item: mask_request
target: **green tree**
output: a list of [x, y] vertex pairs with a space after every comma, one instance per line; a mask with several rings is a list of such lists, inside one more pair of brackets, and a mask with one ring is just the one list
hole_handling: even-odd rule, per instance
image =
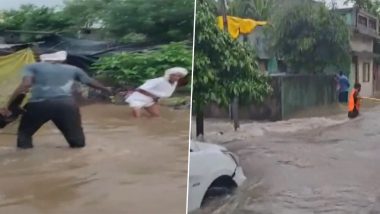
[[272, 20], [273, 31], [270, 33], [273, 38], [273, 49], [297, 72], [312, 72], [319, 73], [323, 72], [326, 67], [331, 66], [338, 66], [342, 68], [347, 68], [350, 60], [349, 51], [349, 30], [340, 16], [327, 9], [323, 4], [316, 4], [310, 1], [301, 1], [286, 8], [282, 11], [278, 10], [276, 15]]
[[197, 0], [196, 23], [194, 71], [193, 90], [193, 105], [196, 113], [197, 125], [197, 135], [203, 134], [203, 109], [205, 105], [211, 102], [215, 102], [223, 106], [227, 106], [234, 97], [244, 97], [241, 101], [250, 102], [248, 101], [261, 102], [269, 94], [271, 88], [268, 82], [268, 77], [259, 72], [258, 66], [255, 60], [254, 51], [247, 46], [238, 41], [231, 39], [229, 35], [216, 27], [216, 18], [212, 12], [208, 3], [201, 0]]
[[[53, 8], [43, 7], [45, 6], [40, 7], [29, 4], [30, 5], [22, 5], [19, 10], [14, 10], [4, 11], [2, 15], [2, 22], [0, 22], [0, 29], [9, 30], [39, 31], [48, 32], [59, 32], [67, 30], [71, 25], [71, 19], [62, 12], [61, 11], [57, 11]], [[38, 34], [23, 34], [21, 38], [23, 41], [27, 42], [36, 40], [40, 35]]]
[[265, 21], [269, 19], [273, 13], [273, 10], [275, 6], [276, 1], [274, 0], [235, 0], [231, 2], [230, 7], [230, 14], [236, 16], [243, 18], [249, 18], [257, 20], [263, 20]]
[[131, 33], [147, 35], [148, 40], [155, 42], [182, 41], [192, 39], [194, 10], [194, 0], [183, 0], [179, 1], [165, 0], [146, 1], [134, 0], [115, 0], [108, 4], [106, 11], [108, 11], [103, 18], [105, 28], [115, 36], [119, 37], [123, 37]]
[[65, 0], [64, 4], [63, 13], [67, 16], [71, 18], [73, 25], [77, 28], [88, 28], [92, 27], [96, 23], [101, 22], [106, 12], [106, 10], [109, 4], [117, 3], [113, 0]]
[[47, 31], [60, 31], [65, 29], [71, 25], [70, 18], [66, 17], [61, 11], [57, 11], [53, 8], [43, 7], [45, 6], [40, 7], [29, 4], [21, 6], [20, 9], [16, 10], [4, 11], [2, 17], [3, 21], [0, 25], [0, 28], [11, 30], [24, 30]]
[[5, 11], [2, 18], [3, 22], [0, 27], [4, 29], [17, 30], [61, 31], [74, 32], [83, 28], [90, 28], [95, 24], [100, 24], [104, 35], [111, 39], [127, 43], [139, 43], [143, 42], [162, 43], [177, 41], [191, 40], [193, 31], [194, 5], [194, 0], [188, 0], [177, 1], [165, 0], [146, 1], [134, 0], [66, 0], [62, 10], [57, 10], [53, 8], [41, 7], [30, 5], [25, 5], [17, 10]]

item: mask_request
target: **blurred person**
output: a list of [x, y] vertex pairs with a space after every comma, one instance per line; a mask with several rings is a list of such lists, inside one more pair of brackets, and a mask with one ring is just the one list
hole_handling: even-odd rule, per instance
[[25, 93], [30, 90], [31, 96], [24, 108], [25, 112], [22, 114], [17, 136], [17, 147], [23, 149], [33, 148], [32, 137], [46, 122], [51, 121], [55, 124], [57, 128], [61, 131], [71, 148], [80, 148], [85, 146], [85, 137], [83, 132], [79, 107], [74, 100], [72, 93], [72, 87], [75, 81], [78, 81], [89, 86], [106, 92], [110, 94], [110, 90], [91, 78], [81, 69], [64, 63], [67, 58], [67, 54], [64, 50], [56, 53], [44, 54], [40, 56], [40, 62], [28, 65], [24, 68], [22, 81], [13, 93], [7, 105], [5, 114], [8, 115], [12, 114], [10, 107], [20, 95]]
[[339, 75], [338, 84], [339, 82], [339, 95], [338, 99], [340, 103], [347, 103], [348, 101], [348, 93], [350, 86], [349, 80], [347, 76], [341, 71]]
[[355, 118], [359, 115], [360, 103], [360, 99], [359, 95], [361, 90], [361, 85], [360, 83], [356, 83], [350, 94], [348, 102], [348, 117], [351, 119]]
[[157, 78], [148, 80], [142, 85], [132, 92], [126, 95], [126, 99], [125, 100], [130, 106], [133, 110], [133, 116], [137, 118], [141, 117], [141, 109], [145, 109], [149, 114], [150, 117], [159, 117], [160, 115], [159, 107], [158, 103], [159, 99], [163, 98], [167, 98], [171, 96], [174, 92], [177, 86], [179, 81], [183, 78], [187, 76], [188, 72], [185, 68], [178, 67], [174, 67], [169, 69], [165, 71], [165, 76]]

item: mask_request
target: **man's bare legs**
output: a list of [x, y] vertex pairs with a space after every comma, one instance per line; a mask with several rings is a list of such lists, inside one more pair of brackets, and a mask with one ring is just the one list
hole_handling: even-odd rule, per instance
[[141, 109], [139, 108], [133, 108], [133, 109], [132, 113], [134, 118], [140, 118], [141, 116]]
[[[154, 105], [147, 107], [143, 108], [149, 113], [148, 117], [160, 117], [159, 105], [158, 104], [154, 104]], [[132, 112], [134, 118], [139, 118], [143, 115], [140, 108], [134, 108], [133, 107]]]
[[160, 113], [159, 106], [157, 103], [149, 107], [146, 107], [145, 109], [150, 115], [150, 117], [160, 117]]

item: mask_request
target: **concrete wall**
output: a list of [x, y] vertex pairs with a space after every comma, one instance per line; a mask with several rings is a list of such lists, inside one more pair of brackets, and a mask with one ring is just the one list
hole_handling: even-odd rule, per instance
[[[311, 107], [326, 105], [336, 102], [336, 87], [334, 77], [330, 75], [329, 76], [323, 75], [285, 75], [287, 76], [279, 75], [277, 76], [272, 76], [271, 84], [274, 91], [272, 95], [266, 99], [263, 104], [256, 104], [254, 103], [240, 106], [239, 113], [240, 118], [246, 120], [267, 120], [276, 121], [291, 118], [293, 114]], [[222, 118], [229, 118], [229, 108], [221, 108], [214, 104], [210, 104], [205, 110], [205, 117]]]
[[294, 76], [288, 76], [282, 78], [282, 118], [285, 119], [291, 118], [291, 116], [301, 110], [304, 110], [310, 107], [313, 107], [327, 105], [336, 102], [336, 85], [333, 76], [320, 75], [316, 76], [308, 75], [296, 75]]
[[373, 39], [371, 39], [367, 37], [362, 36], [358, 34], [353, 34], [350, 41], [350, 46], [353, 51], [359, 51], [357, 52], [365, 51], [372, 52], [373, 50]]

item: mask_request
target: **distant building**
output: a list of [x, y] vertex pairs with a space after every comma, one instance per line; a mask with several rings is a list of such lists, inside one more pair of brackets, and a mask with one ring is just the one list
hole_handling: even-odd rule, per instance
[[[257, 26], [254, 31], [246, 36], [247, 42], [254, 47], [257, 61], [259, 66], [260, 71], [264, 72], [268, 72], [270, 74], [282, 72], [286, 72], [286, 67], [284, 63], [280, 60], [276, 58], [275, 54], [271, 53], [270, 48], [270, 43], [269, 38], [265, 34], [264, 27], [260, 26]], [[245, 39], [243, 35], [239, 38], [242, 42]]]
[[357, 7], [351, 7], [353, 8], [337, 9], [336, 12], [342, 15], [347, 24], [350, 29], [350, 43], [352, 59], [351, 63], [350, 78], [351, 83], [359, 82], [362, 86], [362, 90], [361, 94], [364, 96], [374, 96], [376, 93], [376, 85], [377, 81], [374, 80], [378, 74], [378, 65], [375, 60], [379, 56], [374, 53], [374, 46], [379, 38], [379, 21], [376, 16], [372, 15]]

